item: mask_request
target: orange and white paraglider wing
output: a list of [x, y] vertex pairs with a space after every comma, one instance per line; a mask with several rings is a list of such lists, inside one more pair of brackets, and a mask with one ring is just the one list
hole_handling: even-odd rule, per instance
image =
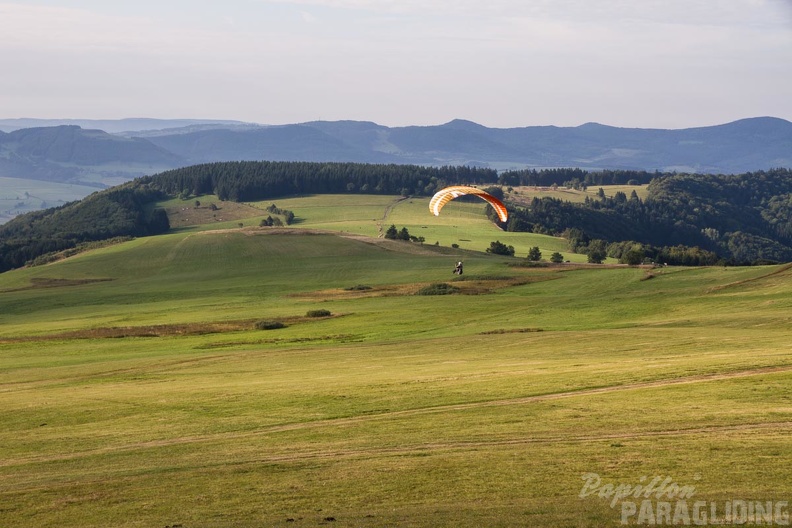
[[495, 210], [501, 222], [505, 223], [508, 218], [508, 213], [506, 208], [500, 200], [488, 193], [474, 187], [466, 186], [450, 186], [439, 191], [431, 198], [429, 206], [430, 212], [436, 216], [439, 216], [441, 210], [446, 203], [460, 196], [467, 195], [475, 195], [480, 197], [490, 203]]

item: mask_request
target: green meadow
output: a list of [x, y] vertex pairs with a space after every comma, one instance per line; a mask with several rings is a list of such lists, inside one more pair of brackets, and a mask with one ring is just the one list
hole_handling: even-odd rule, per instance
[[392, 224], [399, 229], [406, 227], [411, 235], [425, 238], [424, 245], [438, 245], [449, 249], [453, 245], [480, 253], [490, 247], [490, 243], [496, 240], [515, 248], [515, 256], [525, 258], [530, 248], [536, 246], [540, 248], [546, 261], [556, 250], [573, 262], [586, 262], [586, 256], [571, 253], [565, 240], [555, 237], [530, 233], [505, 232], [485, 219], [483, 201], [464, 202], [457, 200], [450, 202], [443, 208], [440, 216], [434, 217], [428, 210], [429, 197], [400, 197], [365, 195], [316, 195], [298, 198], [278, 199], [250, 205], [263, 209], [273, 203], [280, 208], [294, 211], [296, 215], [295, 227], [306, 227], [353, 233], [376, 237], [382, 235]]
[[[725, 503], [781, 504], [792, 499], [789, 464], [792, 450], [792, 266], [732, 268], [649, 268], [585, 265], [582, 256], [569, 254], [563, 240], [539, 235], [502, 232], [484, 217], [481, 204], [451, 202], [438, 217], [430, 216], [426, 198], [305, 196], [247, 205], [232, 218], [181, 224], [171, 233], [92, 250], [55, 263], [0, 274], [0, 527], [42, 527], [479, 526], [621, 527], [624, 504], [645, 498], [614, 499], [612, 489], [662, 480], [694, 492], [688, 504], [701, 500], [722, 514]], [[551, 267], [519, 267], [531, 246], [563, 253], [572, 263]], [[272, 203], [296, 213], [293, 227], [257, 228]], [[655, 524], [671, 524], [657, 506], [680, 498], [668, 489], [647, 495]], [[384, 240], [376, 235], [392, 224], [425, 238], [424, 244]], [[496, 238], [517, 248], [514, 259], [483, 252]], [[416, 295], [433, 282], [457, 287], [451, 295]], [[649, 524], [647, 512], [625, 517], [627, 525]], [[457, 259], [466, 263], [461, 279], [451, 273]], [[187, 214], [191, 201], [164, 204]], [[282, 329], [258, 330], [262, 322], [281, 322]], [[218, 202], [219, 210], [230, 214], [233, 206]], [[217, 198], [201, 197], [202, 207]]]

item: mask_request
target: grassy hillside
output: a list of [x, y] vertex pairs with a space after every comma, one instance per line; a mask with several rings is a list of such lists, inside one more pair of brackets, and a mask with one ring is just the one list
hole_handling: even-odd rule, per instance
[[[371, 203], [338, 222], [338, 211], [321, 216], [323, 204], [306, 198], [277, 201], [277, 206], [295, 211], [299, 230], [182, 228], [175, 233], [134, 240], [40, 267], [0, 274], [0, 526], [198, 526], [619, 526], [621, 506], [595, 494], [581, 497], [584, 473], [598, 473], [603, 483], [636, 485], [656, 475], [695, 489], [695, 500], [722, 501], [782, 501], [792, 494], [788, 471], [792, 406], [792, 268], [784, 267], [663, 269], [572, 267], [530, 269], [507, 266], [513, 260], [449, 247], [386, 241], [356, 235], [374, 232], [383, 218], [382, 203]], [[479, 220], [466, 227], [467, 207], [436, 219], [416, 216], [424, 202], [395, 203], [384, 222], [444, 236], [488, 240], [495, 234]], [[423, 285], [444, 280], [462, 289], [458, 295], [414, 296]], [[465, 281], [451, 281], [454, 260], [466, 262]], [[287, 326], [279, 330], [255, 330], [260, 320], [278, 320]], [[316, 231], [333, 224], [350, 234], [342, 236]], [[331, 317], [305, 317], [315, 309], [329, 310]], [[555, 242], [541, 239], [543, 250]]]
[[[560, 251], [570, 259], [581, 262], [587, 260], [585, 255], [570, 254], [565, 239], [530, 233], [505, 232], [487, 220], [484, 214], [485, 203], [481, 201], [466, 202], [454, 201], [444, 207], [440, 216], [434, 217], [428, 210], [429, 197], [413, 197], [406, 199], [384, 196], [318, 195], [312, 197], [275, 200], [278, 207], [294, 211], [297, 218], [296, 226], [306, 226], [337, 231], [353, 232], [377, 237], [391, 225], [406, 227], [411, 235], [425, 237], [425, 245], [439, 244], [445, 248], [457, 244], [460, 248], [484, 252], [495, 239], [514, 247], [516, 256], [525, 258], [531, 246], [539, 246], [547, 260], [553, 251]], [[261, 202], [258, 206], [265, 207], [272, 202]]]
[[[495, 239], [515, 248], [515, 256], [524, 259], [531, 247], [539, 246], [546, 261], [555, 250], [562, 253], [566, 259], [575, 262], [586, 262], [587, 256], [570, 253], [566, 239], [531, 233], [504, 231], [488, 220], [484, 213], [486, 204], [482, 201], [469, 202], [453, 201], [444, 207], [440, 216], [434, 217], [428, 210], [429, 197], [410, 197], [370, 195], [311, 195], [300, 197], [280, 198], [266, 201], [241, 204], [219, 200], [216, 196], [198, 197], [199, 206], [195, 206], [195, 199], [174, 199], [158, 204], [168, 211], [171, 226], [182, 229], [199, 230], [225, 228], [254, 227], [271, 214], [265, 209], [274, 203], [278, 208], [292, 211], [295, 215], [293, 227], [316, 229], [381, 237], [391, 224], [399, 228], [406, 227], [411, 235], [425, 237], [424, 245], [436, 245], [449, 249], [454, 243], [461, 249], [484, 252]], [[214, 211], [210, 208], [213, 203], [217, 207]]]

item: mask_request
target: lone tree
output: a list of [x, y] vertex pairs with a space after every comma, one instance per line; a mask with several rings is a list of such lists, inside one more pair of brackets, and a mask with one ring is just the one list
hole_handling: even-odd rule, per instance
[[533, 246], [535, 247], [530, 248], [527, 258], [532, 261], [537, 261], [541, 260], [542, 256], [542, 254], [538, 246]]
[[386, 239], [397, 239], [399, 234], [399, 233], [395, 225], [391, 225], [386, 231], [385, 236]]
[[500, 255], [514, 256], [515, 250], [513, 246], [504, 244], [499, 241], [495, 241], [490, 243], [490, 247], [486, 249], [486, 252], [489, 253]]
[[558, 252], [554, 252], [550, 257], [550, 261], [553, 263], [562, 263], [564, 259], [563, 255]]
[[593, 249], [588, 252], [588, 263], [601, 264], [606, 257], [606, 253], [602, 250], [598, 249]]
[[644, 259], [644, 252], [639, 249], [634, 248], [623, 254], [620, 259], [620, 263], [631, 265], [638, 265], [642, 263]]

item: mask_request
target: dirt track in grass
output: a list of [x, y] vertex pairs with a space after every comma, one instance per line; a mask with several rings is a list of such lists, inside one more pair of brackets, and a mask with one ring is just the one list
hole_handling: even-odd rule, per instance
[[[354, 425], [363, 423], [431, 414], [437, 414], [489, 407], [512, 406], [576, 397], [597, 395], [617, 392], [749, 377], [767, 374], [792, 371], [792, 365], [751, 369], [726, 373], [708, 374], [532, 396], [384, 412], [362, 416], [301, 422], [271, 426], [252, 431], [186, 436], [62, 454], [10, 458], [0, 461], [0, 467], [76, 459], [106, 454], [189, 444], [218, 442], [263, 436], [283, 432]], [[792, 420], [763, 422], [622, 433], [584, 434], [572, 434], [504, 439], [487, 441], [430, 442], [396, 447], [381, 447], [338, 449], [277, 453], [257, 458], [256, 462], [296, 461], [310, 459], [348, 458], [387, 455], [405, 455], [438, 450], [463, 450], [497, 446], [551, 443], [579, 443], [616, 440], [627, 440], [688, 435], [709, 435], [744, 431], [753, 433], [759, 431], [789, 435], [792, 431]]]

